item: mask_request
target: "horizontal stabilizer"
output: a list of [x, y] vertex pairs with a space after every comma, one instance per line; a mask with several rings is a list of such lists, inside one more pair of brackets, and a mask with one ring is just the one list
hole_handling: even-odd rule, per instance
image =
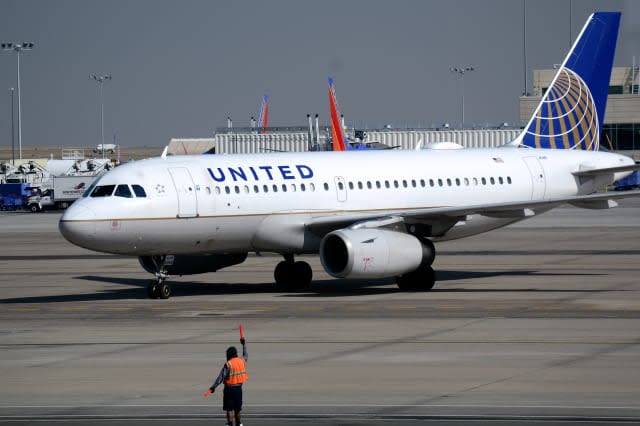
[[575, 201], [568, 203], [574, 206], [580, 208], [596, 210], [600, 210], [614, 208], [618, 206], [618, 203], [613, 200], [608, 199], [606, 200], [602, 200], [580, 201]]
[[619, 173], [623, 172], [634, 171], [640, 169], [640, 165], [634, 164], [628, 165], [615, 167], [594, 169], [581, 170], [571, 173], [575, 176], [580, 177], [595, 176], [599, 175]]

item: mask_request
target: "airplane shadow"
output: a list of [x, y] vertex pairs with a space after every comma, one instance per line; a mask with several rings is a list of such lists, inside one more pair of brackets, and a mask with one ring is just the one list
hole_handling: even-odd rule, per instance
[[[216, 283], [193, 281], [172, 282], [172, 298], [205, 295], [274, 294], [278, 297], [308, 297], [341, 298], [353, 296], [379, 295], [396, 293], [399, 291], [392, 278], [372, 280], [350, 280], [336, 279], [314, 280], [309, 289], [285, 292], [275, 287], [274, 282], [256, 283]], [[75, 280], [113, 284], [114, 288], [92, 293], [69, 294], [50, 296], [35, 296], [0, 299], [0, 304], [37, 303], [51, 303], [101, 301], [133, 299], [147, 299], [146, 288], [151, 279], [128, 278], [88, 275], [74, 277]], [[506, 276], [521, 277], [527, 276], [538, 277], [597, 276], [606, 274], [578, 273], [549, 273], [533, 271], [461, 271], [438, 270], [436, 274], [437, 282], [432, 292], [445, 293], [537, 292], [542, 293], [589, 293], [595, 290], [558, 288], [531, 288], [520, 288], [516, 286], [490, 289], [466, 287], [450, 288], [438, 288], [438, 283]]]

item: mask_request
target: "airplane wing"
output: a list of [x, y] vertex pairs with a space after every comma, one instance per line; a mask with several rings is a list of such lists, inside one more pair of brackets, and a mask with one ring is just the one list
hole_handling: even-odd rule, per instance
[[534, 216], [537, 208], [545, 210], [564, 204], [570, 204], [576, 207], [592, 209], [606, 209], [616, 207], [615, 199], [635, 197], [640, 197], [640, 190], [632, 191], [611, 192], [552, 199], [541, 201], [527, 201], [459, 206], [441, 206], [406, 210], [371, 212], [357, 212], [325, 216], [321, 215], [313, 217], [305, 224], [308, 230], [318, 235], [323, 235], [337, 229], [354, 226], [381, 227], [387, 226], [390, 222], [384, 219], [400, 218], [406, 223], [421, 223], [433, 225], [439, 225], [434, 228], [448, 229], [457, 222], [465, 219], [467, 215], [476, 214], [497, 218], [522, 218]]

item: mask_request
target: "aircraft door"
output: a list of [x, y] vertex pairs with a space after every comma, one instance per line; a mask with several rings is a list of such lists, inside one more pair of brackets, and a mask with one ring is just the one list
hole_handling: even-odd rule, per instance
[[198, 215], [196, 188], [191, 175], [187, 168], [183, 167], [168, 168], [176, 190], [178, 201], [178, 212], [177, 216], [180, 218], [184, 218], [197, 217]]
[[537, 157], [530, 156], [532, 157], [524, 157], [523, 159], [529, 170], [531, 176], [532, 182], [532, 192], [531, 196], [533, 200], [543, 199], [545, 195], [546, 189], [546, 181], [543, 168], [539, 161]]
[[337, 198], [339, 202], [345, 202], [347, 198], [347, 195], [346, 182], [344, 178], [340, 176], [337, 176], [333, 178], [335, 183], [337, 194]]

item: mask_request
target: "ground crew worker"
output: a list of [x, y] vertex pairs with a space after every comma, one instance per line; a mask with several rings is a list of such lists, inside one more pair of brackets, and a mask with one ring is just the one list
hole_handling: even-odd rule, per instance
[[223, 367], [214, 383], [209, 389], [211, 393], [215, 392], [215, 388], [219, 385], [224, 382], [223, 399], [223, 408], [226, 412], [227, 420], [227, 426], [233, 426], [234, 417], [236, 426], [242, 426], [240, 413], [242, 409], [242, 384], [248, 379], [248, 375], [246, 367], [246, 362], [248, 359], [248, 353], [246, 348], [245, 339], [241, 337], [240, 342], [243, 348], [243, 354], [242, 358], [238, 357], [237, 349], [233, 346], [229, 347], [226, 352], [227, 361]]

